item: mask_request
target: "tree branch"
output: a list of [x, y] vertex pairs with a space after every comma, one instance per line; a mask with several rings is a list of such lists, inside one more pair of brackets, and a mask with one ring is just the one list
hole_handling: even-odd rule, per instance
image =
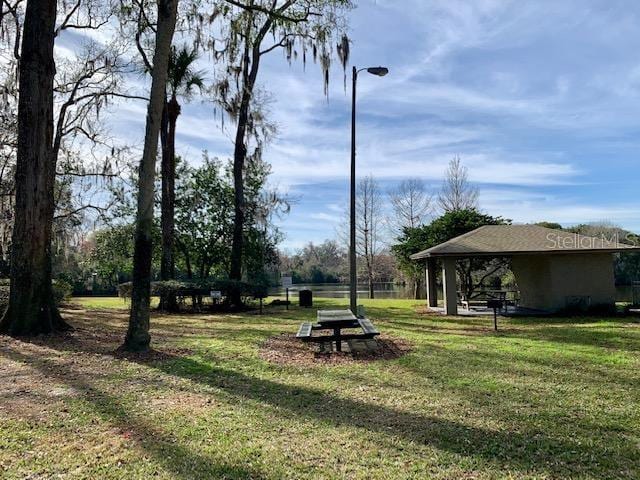
[[17, 11], [20, 4], [24, 0], [17, 0], [12, 6], [7, 0], [3, 0], [3, 2], [7, 7], [8, 10], [6, 12], [2, 12], [1, 18], [9, 12], [13, 18], [16, 30], [16, 37], [14, 42], [13, 55], [15, 59], [19, 61], [20, 59], [21, 28], [19, 16]]
[[61, 31], [69, 29], [92, 29], [96, 30], [109, 23], [111, 14], [107, 14], [106, 18], [98, 23], [93, 23], [91, 8], [88, 8], [88, 16], [85, 24], [76, 24], [70, 23], [71, 19], [78, 11], [82, 3], [82, 0], [76, 0], [76, 2], [70, 11], [65, 17], [60, 25], [55, 32], [56, 37]]
[[82, 0], [77, 0], [75, 4], [70, 11], [65, 17], [61, 24], [60, 25], [56, 30], [55, 34], [58, 35], [58, 33], [66, 28], [66, 26], [75, 12], [77, 11], [80, 6]]
[[301, 23], [307, 21], [311, 15], [320, 15], [317, 13], [307, 10], [303, 16], [297, 17], [289, 16], [283, 13], [296, 1], [294, 0], [288, 1], [279, 8], [278, 9], [270, 8], [272, 9], [266, 8], [260, 5], [248, 5], [236, 0], [224, 0], [228, 3], [242, 9], [249, 11], [255, 11], [266, 14], [275, 19], [281, 20], [294, 23]]
[[98, 213], [102, 214], [107, 211], [109, 207], [104, 207], [88, 204], [90, 205], [85, 205], [68, 212], [54, 216], [54, 221], [57, 220], [70, 217], [85, 210], [90, 209], [96, 210]]
[[139, 11], [137, 22], [137, 29], [135, 37], [135, 41], [136, 47], [141, 56], [144, 65], [148, 72], [151, 74], [153, 67], [141, 43], [141, 37], [146, 27], [150, 28], [154, 32], [156, 32], [146, 15], [143, 4], [143, 0], [139, 1], [133, 0], [138, 5]]

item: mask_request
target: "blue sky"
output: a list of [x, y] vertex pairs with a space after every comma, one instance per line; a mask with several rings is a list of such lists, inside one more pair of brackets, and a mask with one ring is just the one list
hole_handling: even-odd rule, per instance
[[[627, 1], [539, 0], [532, 2], [492, 0], [361, 0], [351, 15], [352, 63], [358, 66], [386, 65], [392, 73], [384, 78], [362, 75], [359, 84], [358, 173], [376, 177], [387, 189], [405, 178], [420, 177], [437, 192], [448, 162], [456, 154], [468, 168], [470, 179], [479, 187], [481, 210], [519, 222], [556, 221], [565, 224], [606, 220], [640, 231], [640, 210], [635, 205], [640, 169], [637, 160], [640, 136], [640, 3]], [[342, 222], [348, 195], [350, 96], [344, 93], [342, 71], [338, 63], [332, 74], [329, 101], [324, 97], [318, 66], [289, 65], [278, 51], [269, 56], [260, 75], [260, 82], [272, 95], [271, 114], [279, 126], [279, 137], [269, 146], [265, 157], [273, 166], [272, 183], [298, 200], [289, 215], [279, 222], [286, 236], [285, 249], [333, 237]], [[196, 162], [203, 148], [224, 159], [232, 153], [231, 135], [212, 120], [213, 105], [196, 101], [184, 107], [178, 126], [178, 152]], [[122, 104], [114, 116], [114, 135], [143, 138], [144, 104]]]

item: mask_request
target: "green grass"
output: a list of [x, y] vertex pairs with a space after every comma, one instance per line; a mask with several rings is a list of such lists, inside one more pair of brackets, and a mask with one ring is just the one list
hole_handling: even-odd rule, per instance
[[[127, 299], [116, 297], [71, 297], [68, 302], [72, 304], [79, 305], [85, 308], [92, 309], [107, 309], [128, 310], [130, 307], [130, 301]], [[158, 297], [152, 297], [151, 302], [152, 307], [156, 307], [158, 304]]]
[[[4, 338], [0, 344], [0, 371], [8, 380], [0, 383], [0, 478], [17, 478], [203, 478], [330, 478], [452, 478], [492, 479], [497, 478], [640, 478], [640, 326], [620, 319], [538, 319], [500, 320], [501, 332], [493, 333], [491, 319], [434, 317], [416, 312], [416, 301], [366, 300], [367, 313], [382, 332], [411, 341], [414, 350], [398, 360], [343, 365], [281, 366], [260, 359], [259, 348], [264, 339], [282, 332], [294, 332], [301, 320], [314, 318], [315, 310], [269, 306], [264, 314], [154, 316], [151, 323], [155, 349], [166, 353], [150, 361], [111, 356], [126, 330], [126, 306], [118, 299], [73, 299], [89, 311], [68, 310], [65, 315], [77, 328], [71, 340], [22, 343]], [[316, 305], [327, 309], [346, 302], [319, 299]]]

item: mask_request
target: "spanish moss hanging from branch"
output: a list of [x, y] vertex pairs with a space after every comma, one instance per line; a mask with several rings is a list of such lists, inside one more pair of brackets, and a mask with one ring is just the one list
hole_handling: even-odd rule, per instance
[[[264, 146], [275, 130], [265, 116], [265, 96], [258, 84], [259, 67], [263, 57], [277, 50], [282, 51], [286, 61], [290, 64], [302, 57], [303, 67], [306, 67], [307, 51], [311, 50], [314, 63], [319, 63], [323, 81], [324, 94], [328, 99], [331, 63], [333, 55], [338, 56], [345, 72], [349, 54], [349, 40], [346, 34], [346, 12], [353, 6], [349, 0], [288, 0], [281, 2], [270, 0], [225, 0], [223, 8], [214, 11], [215, 18], [192, 18], [198, 25], [201, 45], [215, 45], [215, 56], [224, 63], [216, 68], [217, 78], [213, 90], [216, 102], [220, 105], [222, 110], [236, 125], [234, 144], [233, 171], [235, 196], [234, 231], [229, 272], [231, 280], [242, 280], [245, 213], [244, 177], [248, 161], [256, 161], [262, 154]], [[230, 301], [239, 306], [241, 302], [239, 296]], [[210, 38], [205, 38], [205, 25], [209, 32]]]

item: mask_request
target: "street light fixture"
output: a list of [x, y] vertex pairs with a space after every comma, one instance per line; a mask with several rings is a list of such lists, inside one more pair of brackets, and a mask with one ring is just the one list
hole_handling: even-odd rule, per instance
[[357, 315], [357, 281], [356, 258], [356, 91], [358, 74], [365, 70], [370, 74], [382, 77], [390, 73], [387, 67], [372, 67], [364, 68], [359, 70], [354, 66], [352, 72], [352, 121], [351, 144], [351, 165], [350, 188], [350, 245], [349, 254], [350, 276], [350, 308], [353, 313]]
[[384, 67], [370, 67], [366, 69], [368, 73], [378, 76], [382, 77], [387, 75], [389, 72], [388, 68]]

